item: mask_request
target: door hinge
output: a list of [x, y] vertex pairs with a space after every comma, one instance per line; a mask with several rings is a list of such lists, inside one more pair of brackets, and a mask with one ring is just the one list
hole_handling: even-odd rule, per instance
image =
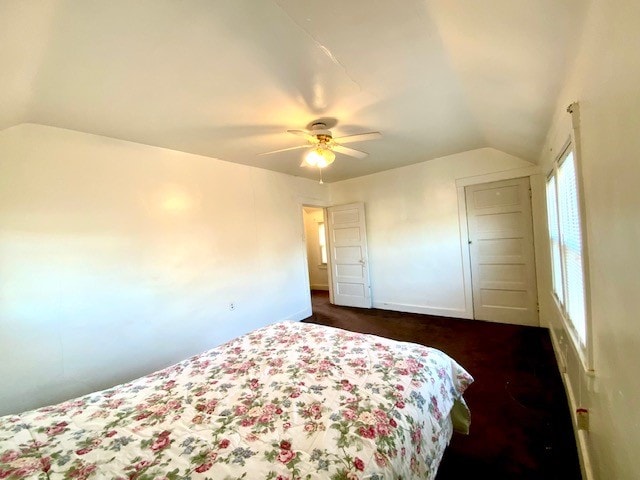
[[529, 189], [529, 195], [531, 199], [532, 197], [532, 191], [530, 187]]
[[540, 312], [540, 305], [538, 301], [537, 304], [537, 312]]

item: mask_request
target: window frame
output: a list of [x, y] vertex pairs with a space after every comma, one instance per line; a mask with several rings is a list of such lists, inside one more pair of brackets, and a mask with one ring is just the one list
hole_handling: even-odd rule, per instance
[[[328, 260], [328, 253], [326, 241], [326, 224], [323, 220], [322, 222], [317, 222], [318, 230], [318, 236], [319, 258], [320, 260], [319, 267], [327, 268]], [[321, 236], [321, 230], [324, 230]], [[326, 257], [327, 261], [323, 261]]]
[[[546, 205], [547, 211], [546, 215], [548, 235], [551, 276], [551, 295], [557, 308], [564, 327], [581, 361], [584, 370], [590, 374], [594, 374], [592, 339], [592, 320], [590, 304], [590, 289], [586, 224], [585, 220], [586, 214], [584, 199], [579, 145], [575, 140], [574, 135], [571, 135], [560, 150], [560, 154], [555, 157], [545, 178], [545, 198], [549, 195], [547, 189], [549, 181], [553, 180], [555, 192], [555, 213], [558, 224], [558, 228], [562, 290], [563, 299], [558, 298], [554, 288], [553, 267], [553, 248], [551, 234], [549, 227], [549, 204], [547, 198]], [[567, 267], [563, 247], [561, 220], [559, 205], [560, 201], [559, 190], [559, 168], [568, 156], [572, 151], [576, 178], [576, 191], [581, 239], [580, 248], [583, 283], [584, 309], [584, 324], [585, 338], [583, 344], [575, 326], [568, 314], [566, 305], [567, 299]]]
[[[550, 249], [551, 283], [552, 293], [561, 304], [564, 303], [564, 281], [563, 264], [561, 250], [561, 245], [560, 228], [557, 187], [558, 183], [554, 169], [546, 178], [546, 183], [545, 188], [547, 203], [547, 220], [548, 238]], [[552, 232], [551, 224], [552, 220], [550, 217], [550, 197], [549, 192], [551, 183], [553, 194], [553, 206], [552, 204], [554, 218], [553, 219], [554, 226], [556, 231]], [[557, 253], [554, 247], [555, 245], [554, 240], [557, 235]], [[559, 268], [556, 267], [556, 256], [559, 264]], [[561, 293], [562, 299], [557, 295]]]

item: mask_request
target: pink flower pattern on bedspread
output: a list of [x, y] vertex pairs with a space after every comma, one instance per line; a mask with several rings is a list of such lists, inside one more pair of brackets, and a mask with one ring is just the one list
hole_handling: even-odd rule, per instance
[[464, 404], [461, 395], [474, 379], [453, 360], [436, 349], [312, 324], [283, 322], [252, 332], [202, 354], [129, 383], [49, 407], [0, 418], [0, 479], [42, 478], [51, 479], [214, 479], [259, 478], [279, 480], [312, 478], [349, 479], [433, 478], [452, 433], [449, 414], [455, 402]]

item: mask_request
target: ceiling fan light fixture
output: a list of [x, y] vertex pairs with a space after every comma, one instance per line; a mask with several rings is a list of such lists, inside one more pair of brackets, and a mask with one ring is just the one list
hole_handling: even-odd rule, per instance
[[305, 157], [305, 161], [308, 165], [313, 167], [324, 168], [330, 165], [335, 159], [335, 154], [329, 149], [325, 147], [317, 147], [310, 150]]

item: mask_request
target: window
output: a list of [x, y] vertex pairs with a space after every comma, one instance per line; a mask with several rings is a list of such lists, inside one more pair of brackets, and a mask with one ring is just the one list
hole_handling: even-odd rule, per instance
[[547, 183], [547, 189], [548, 217], [550, 244], [551, 248], [552, 280], [553, 291], [560, 302], [563, 303], [564, 301], [562, 277], [562, 266], [560, 248], [560, 236], [558, 219], [556, 187], [556, 177], [552, 174]]
[[318, 225], [318, 237], [320, 252], [321, 265], [327, 265], [327, 251], [326, 246], [325, 225], [322, 221]]
[[569, 328], [579, 344], [582, 353], [587, 349], [587, 324], [585, 302], [585, 289], [583, 259], [583, 251], [578, 183], [574, 150], [570, 144], [556, 161], [546, 184], [548, 220], [551, 254], [553, 292]]

